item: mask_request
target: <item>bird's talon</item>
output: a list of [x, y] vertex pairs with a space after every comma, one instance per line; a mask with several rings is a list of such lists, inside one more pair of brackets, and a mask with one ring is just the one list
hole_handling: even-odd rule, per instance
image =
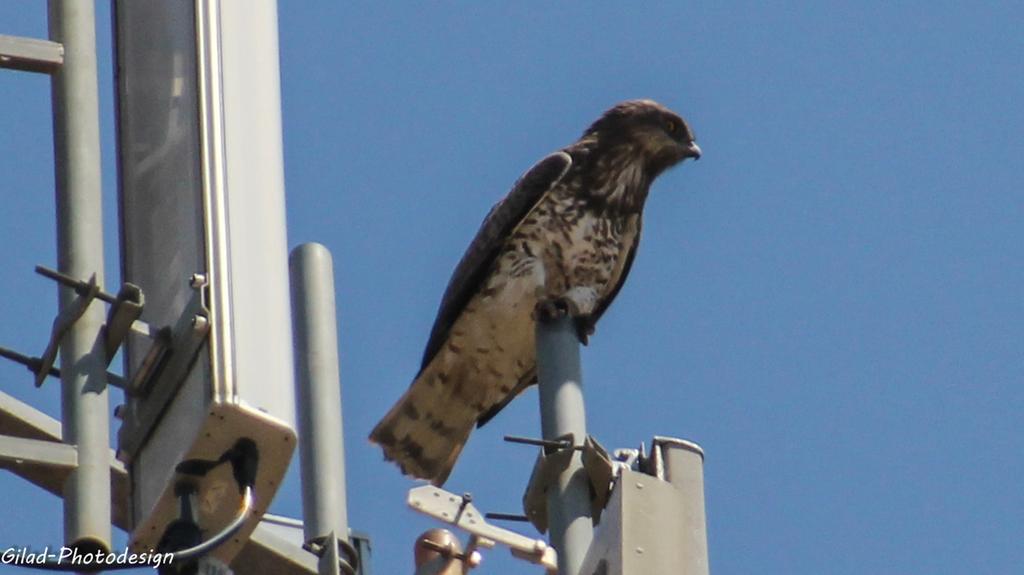
[[549, 321], [572, 315], [573, 308], [572, 303], [565, 298], [551, 298], [549, 299], [544, 299], [538, 302], [535, 309], [535, 317], [541, 319]]
[[572, 318], [580, 342], [586, 346], [589, 342], [589, 336], [594, 333], [594, 325], [593, 318], [588, 314], [582, 314], [574, 301], [565, 297], [541, 299], [536, 305], [534, 318], [548, 321], [553, 321], [567, 316]]
[[574, 317], [574, 321], [579, 341], [584, 345], [588, 345], [589, 341], [589, 336], [593, 334], [595, 330], [594, 323], [591, 316], [588, 314], [586, 315], [579, 315]]

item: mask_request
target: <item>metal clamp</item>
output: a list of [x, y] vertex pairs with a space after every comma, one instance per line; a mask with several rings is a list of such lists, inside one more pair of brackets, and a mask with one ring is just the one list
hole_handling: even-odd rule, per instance
[[[97, 299], [111, 304], [103, 331], [106, 360], [108, 365], [130, 331], [141, 331], [148, 336], [150, 327], [139, 320], [144, 306], [144, 297], [139, 287], [129, 283], [124, 284], [116, 296], [105, 292], [99, 288], [95, 274], [87, 281], [80, 280], [43, 266], [36, 266], [37, 273], [73, 290], [78, 296], [73, 302], [60, 311], [54, 320], [49, 340], [41, 357], [33, 357], [0, 347], [1, 356], [26, 366], [34, 375], [35, 386], [40, 387], [48, 376], [60, 377], [61, 371], [54, 366], [62, 339], [86, 311], [93, 300]], [[125, 390], [125, 382], [121, 376], [107, 372], [107, 382], [114, 386]]]
[[354, 546], [345, 539], [337, 537], [333, 531], [330, 534], [313, 538], [302, 545], [303, 549], [313, 554], [319, 558], [323, 558], [325, 554], [332, 553], [328, 543], [333, 540], [336, 546], [334, 555], [337, 560], [339, 572], [345, 575], [357, 575], [360, 564], [359, 555]]
[[[609, 500], [612, 481], [614, 477], [614, 464], [607, 452], [593, 437], [588, 435], [582, 445], [573, 445], [572, 439], [551, 440], [522, 440], [525, 438], [505, 437], [506, 441], [542, 446], [544, 450], [539, 454], [523, 497], [523, 507], [526, 517], [542, 534], [548, 530], [547, 498], [546, 493], [550, 485], [554, 483], [559, 475], [569, 464], [573, 451], [581, 451], [582, 462], [591, 487], [591, 512], [595, 522], [599, 522], [601, 513]], [[554, 451], [548, 451], [553, 447], [558, 449]]]

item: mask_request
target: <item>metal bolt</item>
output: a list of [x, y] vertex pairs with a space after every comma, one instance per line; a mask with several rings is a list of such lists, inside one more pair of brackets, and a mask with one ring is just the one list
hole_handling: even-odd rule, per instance
[[418, 567], [440, 556], [446, 559], [462, 558], [462, 550], [457, 538], [450, 531], [443, 529], [432, 529], [421, 534], [417, 541], [414, 549], [415, 563]]

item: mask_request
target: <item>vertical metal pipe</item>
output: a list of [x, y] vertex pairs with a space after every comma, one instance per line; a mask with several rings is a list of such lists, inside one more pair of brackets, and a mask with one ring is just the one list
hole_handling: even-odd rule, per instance
[[703, 469], [704, 452], [697, 444], [680, 439], [664, 437], [655, 437], [654, 442], [655, 449], [659, 449], [664, 466], [665, 479], [677, 488], [682, 504], [677, 511], [682, 523], [681, 532], [673, 535], [678, 551], [677, 556], [682, 559], [677, 572], [682, 575], [708, 575], [709, 567], [707, 543]]
[[[328, 250], [320, 244], [308, 243], [295, 248], [290, 255], [290, 267], [297, 393], [299, 400], [299, 437], [304, 525], [305, 540], [334, 534], [349, 542], [348, 531], [340, 384], [332, 259]], [[321, 558], [319, 571], [321, 575], [338, 573], [337, 553], [327, 552]]]
[[[94, 2], [90, 0], [49, 0], [49, 38], [64, 45], [64, 64], [51, 77], [55, 151], [58, 266], [62, 273], [86, 280], [94, 274], [101, 286], [104, 279], [101, 172]], [[78, 447], [78, 465], [64, 485], [65, 540], [80, 546], [109, 548], [111, 535], [108, 401], [101, 327], [105, 319], [102, 305], [93, 304], [68, 332], [61, 343], [63, 440]], [[76, 296], [70, 288], [61, 287], [59, 299], [61, 310], [72, 303]]]
[[[578, 336], [572, 318], [565, 317], [554, 320], [537, 320], [537, 363], [542, 431], [544, 439], [555, 440], [562, 439], [571, 434], [574, 445], [581, 445], [586, 437], [585, 413], [582, 386]], [[552, 546], [558, 551], [559, 575], [578, 575], [593, 537], [589, 484], [579, 451], [573, 451], [569, 464], [559, 475], [556, 483], [549, 487], [547, 497], [548, 521]]]

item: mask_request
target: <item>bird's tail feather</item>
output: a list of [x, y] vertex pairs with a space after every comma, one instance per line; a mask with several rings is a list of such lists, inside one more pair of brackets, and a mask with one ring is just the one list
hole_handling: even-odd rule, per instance
[[444, 483], [451, 471], [480, 413], [461, 398], [429, 385], [430, 378], [421, 374], [371, 432], [370, 440], [382, 447], [386, 459], [395, 461], [405, 474], [429, 480], [438, 487]]

